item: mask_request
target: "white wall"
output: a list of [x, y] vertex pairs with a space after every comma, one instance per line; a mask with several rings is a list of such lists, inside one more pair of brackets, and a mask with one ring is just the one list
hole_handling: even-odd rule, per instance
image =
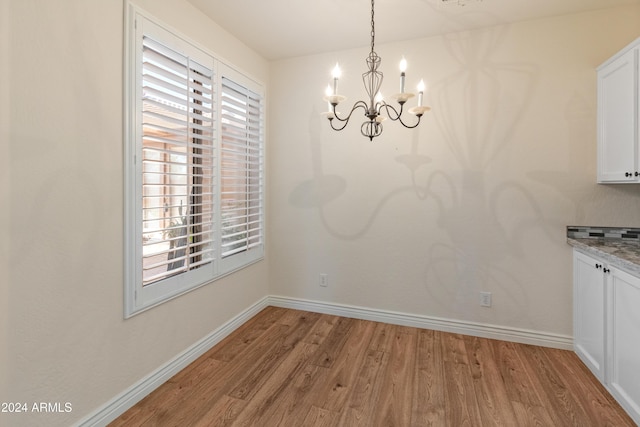
[[[388, 96], [398, 91], [398, 63], [403, 54], [408, 59], [407, 86], [414, 86], [422, 76], [429, 85], [427, 101], [434, 109], [415, 132], [386, 120], [384, 134], [372, 142], [360, 135], [361, 112], [343, 132], [333, 132], [319, 113], [327, 108], [321, 98], [334, 64], [339, 61], [344, 71], [339, 90], [349, 98], [338, 110], [344, 113], [364, 94], [360, 74], [365, 71], [366, 48], [273, 62], [271, 73], [270, 169], [270, 290], [272, 294], [511, 327], [567, 336], [572, 336], [572, 294], [571, 249], [566, 243], [566, 225], [640, 226], [640, 186], [596, 186], [596, 66], [640, 35], [640, 7], [624, 8], [537, 20], [463, 33], [377, 46], [386, 80], [381, 91]], [[479, 291], [493, 292], [493, 308], [482, 308], [479, 304]], [[330, 275], [327, 289], [317, 286], [320, 272]]]
[[9, 368], [7, 363], [8, 359], [9, 349], [4, 343], [8, 343], [9, 283], [9, 261], [10, 242], [8, 234], [9, 218], [9, 198], [11, 185], [10, 181], [9, 134], [9, 121], [10, 109], [8, 93], [9, 89], [9, 67], [10, 35], [9, 26], [10, 20], [8, 2], [0, 2], [0, 237], [0, 276], [0, 343], [4, 344], [0, 346], [0, 391], [3, 384], [7, 384]]
[[[0, 226], [3, 286], [0, 295], [0, 366], [7, 378], [0, 378], [0, 402], [71, 402], [72, 413], [15, 415], [0, 414], [0, 425], [67, 426], [87, 415], [268, 294], [266, 261], [124, 321], [123, 316], [123, 126], [122, 122], [123, 0], [81, 0], [39, 1], [1, 1], [0, 16], [0, 121], [12, 124], [3, 128], [0, 150]], [[234, 39], [182, 0], [139, 0], [139, 5], [228, 61], [251, 72], [259, 80], [268, 82], [268, 63]]]

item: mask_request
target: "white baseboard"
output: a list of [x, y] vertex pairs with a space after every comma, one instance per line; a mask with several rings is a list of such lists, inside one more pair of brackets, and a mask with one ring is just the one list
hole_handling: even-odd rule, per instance
[[360, 319], [441, 331], [480, 337], [521, 343], [567, 350], [573, 350], [573, 337], [565, 335], [473, 322], [381, 310], [362, 307], [277, 296], [268, 296], [267, 300], [269, 305]]
[[267, 296], [254, 304], [180, 354], [173, 360], [162, 366], [86, 417], [76, 424], [77, 427], [101, 427], [105, 426], [199, 357], [267, 306], [273, 306], [336, 315], [346, 317], [441, 331], [562, 349], [573, 350], [573, 338], [569, 336], [515, 328], [427, 316], [373, 309], [363, 307], [276, 296]]
[[268, 306], [268, 296], [260, 300], [236, 316], [190, 347], [170, 361], [139, 381], [128, 389], [76, 424], [77, 427], [102, 427], [111, 422], [191, 363], [262, 310]]

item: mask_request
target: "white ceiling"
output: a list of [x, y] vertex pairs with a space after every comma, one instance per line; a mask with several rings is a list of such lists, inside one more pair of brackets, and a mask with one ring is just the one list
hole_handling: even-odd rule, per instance
[[[366, 46], [370, 44], [370, 0], [187, 0], [193, 5], [250, 47], [271, 60]], [[376, 44], [431, 36], [489, 26], [544, 17], [599, 9], [628, 4], [640, 4], [640, 0], [377, 0], [375, 6]]]

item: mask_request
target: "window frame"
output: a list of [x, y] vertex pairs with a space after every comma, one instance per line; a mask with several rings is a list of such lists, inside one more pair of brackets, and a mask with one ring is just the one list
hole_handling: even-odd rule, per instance
[[[124, 317], [128, 318], [264, 259], [265, 235], [265, 179], [264, 175], [265, 137], [265, 92], [262, 84], [220, 60], [216, 56], [159, 21], [128, 1], [125, 9], [124, 110], [124, 262]], [[213, 257], [211, 262], [183, 273], [179, 273], [143, 286], [142, 217], [143, 204], [142, 175], [142, 95], [142, 49], [143, 37], [149, 37], [154, 41], [189, 58], [195, 58], [197, 63], [210, 69], [213, 74], [212, 96], [213, 172]], [[222, 89], [223, 79], [227, 79], [235, 84], [244, 88], [259, 99], [259, 123], [257, 177], [259, 182], [257, 193], [259, 201], [259, 242], [255, 246], [226, 257], [222, 257], [222, 229], [221, 204], [222, 182], [221, 178], [222, 116]], [[188, 188], [193, 188], [194, 182], [187, 182]], [[193, 163], [187, 163], [189, 169]]]

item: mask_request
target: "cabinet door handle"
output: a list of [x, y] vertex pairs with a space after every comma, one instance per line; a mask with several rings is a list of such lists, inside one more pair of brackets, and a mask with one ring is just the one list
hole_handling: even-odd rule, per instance
[[633, 174], [637, 177], [640, 176], [640, 172], [637, 171]]
[[603, 272], [605, 273], [609, 273], [610, 271], [610, 269], [606, 268], [604, 268]]
[[625, 172], [625, 177], [629, 177], [633, 176], [632, 173], [628, 172]]
[[596, 269], [598, 269], [602, 268], [602, 264], [601, 266], [600, 264], [596, 263], [595, 266]]

